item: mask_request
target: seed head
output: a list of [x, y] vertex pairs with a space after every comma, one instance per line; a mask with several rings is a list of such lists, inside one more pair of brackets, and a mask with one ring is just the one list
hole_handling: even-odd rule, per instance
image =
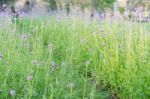
[[68, 88], [72, 89], [74, 87], [74, 83], [73, 82], [69, 82], [67, 85]]
[[55, 46], [51, 43], [49, 43], [48, 46], [49, 49], [53, 48]]
[[30, 43], [26, 43], [26, 48], [29, 49], [30, 47]]
[[80, 43], [81, 41], [81, 44], [86, 45], [88, 42], [86, 38], [82, 38], [84, 39], [81, 39]]
[[102, 30], [101, 28], [100, 32], [104, 32], [103, 28]]
[[91, 34], [95, 35], [99, 34], [99, 32], [94, 32]]
[[14, 97], [16, 95], [16, 91], [14, 90], [10, 90], [10, 95]]
[[8, 5], [5, 4], [3, 4], [2, 7], [4, 8]]
[[4, 59], [3, 58], [3, 55], [1, 53], [0, 55], [0, 60]]
[[44, 60], [40, 62], [42, 64], [40, 65], [45, 65], [46, 63], [46, 61]]
[[33, 60], [32, 62], [34, 65], [38, 65], [38, 61], [37, 60]]
[[87, 66], [90, 65], [91, 61], [89, 60], [85, 62], [86, 67]]

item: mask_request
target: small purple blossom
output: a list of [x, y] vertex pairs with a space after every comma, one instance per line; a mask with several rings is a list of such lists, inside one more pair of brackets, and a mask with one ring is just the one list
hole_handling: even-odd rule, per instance
[[57, 68], [58, 65], [53, 61], [51, 63], [52, 68]]
[[27, 80], [31, 81], [33, 78], [31, 75], [27, 77]]
[[23, 40], [27, 40], [28, 39], [28, 35], [26, 34], [22, 34], [22, 38]]

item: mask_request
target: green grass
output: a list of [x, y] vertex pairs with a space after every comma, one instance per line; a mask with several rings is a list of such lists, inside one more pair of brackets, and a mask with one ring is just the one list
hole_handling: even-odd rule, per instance
[[[36, 19], [32, 20], [26, 19], [22, 20], [22, 22], [16, 22], [16, 24], [10, 25], [4, 28], [0, 29], [0, 99], [67, 99], [108, 99], [113, 97], [117, 97], [121, 99], [148, 99], [150, 96], [150, 33], [149, 24], [144, 23], [123, 22], [107, 21], [99, 23], [95, 21], [86, 21], [76, 18], [64, 19], [60, 20], [54, 18]], [[10, 93], [11, 89], [16, 91], [16, 96], [11, 96]], [[56, 66], [57, 63], [57, 67], [52, 66], [54, 65]], [[28, 79], [29, 76], [32, 79]]]

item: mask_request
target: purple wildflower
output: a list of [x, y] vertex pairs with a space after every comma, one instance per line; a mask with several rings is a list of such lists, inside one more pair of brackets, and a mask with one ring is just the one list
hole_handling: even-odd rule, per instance
[[52, 68], [57, 68], [58, 65], [53, 61], [51, 63]]
[[23, 40], [27, 40], [28, 39], [28, 35], [26, 34], [22, 34], [22, 38]]
[[27, 77], [27, 80], [31, 81], [33, 78], [31, 75]]

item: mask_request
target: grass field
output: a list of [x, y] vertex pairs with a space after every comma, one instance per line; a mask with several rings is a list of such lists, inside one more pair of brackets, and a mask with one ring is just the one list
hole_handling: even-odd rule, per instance
[[119, 21], [113, 21], [111, 20], [98, 23], [97, 21], [93, 20], [86, 21], [78, 18], [73, 18], [65, 19], [50, 17], [52, 18], [36, 19], [24, 19], [20, 22], [18, 21], [13, 24], [9, 24], [8, 20], [4, 21], [5, 26], [2, 28], [0, 28], [0, 99], [118, 99], [149, 99], [150, 95], [150, 28], [150, 23], [142, 23]]

